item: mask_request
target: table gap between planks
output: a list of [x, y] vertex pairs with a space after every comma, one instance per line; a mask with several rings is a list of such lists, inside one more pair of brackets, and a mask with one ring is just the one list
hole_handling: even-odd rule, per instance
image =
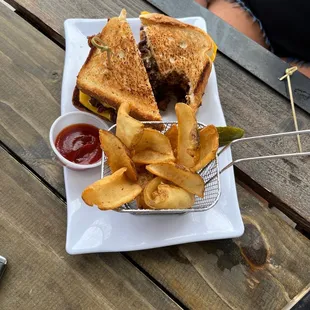
[[[52, 303], [58, 308], [69, 304], [71, 308], [85, 307], [98, 308], [103, 304], [108, 308], [125, 306], [151, 308], [169, 308], [178, 307], [222, 309], [238, 308], [243, 309], [279, 309], [305, 288], [309, 281], [309, 274], [302, 271], [309, 265], [309, 241], [268, 210], [266, 205], [238, 186], [240, 204], [246, 227], [245, 235], [241, 239], [198, 243], [148, 251], [132, 252], [125, 255], [131, 262], [173, 296], [178, 305], [136, 269], [120, 254], [89, 255], [72, 257], [64, 253], [65, 231], [65, 210], [63, 202], [43, 185], [48, 184], [51, 190], [57, 190], [64, 198], [64, 191], [62, 171], [55, 163], [48, 145], [48, 128], [59, 113], [61, 75], [64, 55], [63, 51], [15, 14], [1, 7], [1, 81], [1, 137], [12, 158], [7, 151], [1, 151], [3, 189], [1, 187], [5, 208], [1, 209], [1, 226], [4, 233], [1, 242], [12, 255], [12, 263], [0, 292], [0, 308], [26, 305], [39, 307], [44, 303]], [[138, 9], [146, 9], [143, 2], [136, 1]], [[81, 295], [79, 283], [83, 285], [85, 293]], [[31, 170], [26, 169], [19, 163], [25, 163]], [[250, 245], [254, 242], [259, 245], [255, 249]], [[45, 182], [41, 185], [35, 175]], [[9, 288], [14, 285], [14, 295]], [[59, 297], [59, 301], [55, 302], [54, 297]], [[117, 2], [121, 8], [125, 4]]]

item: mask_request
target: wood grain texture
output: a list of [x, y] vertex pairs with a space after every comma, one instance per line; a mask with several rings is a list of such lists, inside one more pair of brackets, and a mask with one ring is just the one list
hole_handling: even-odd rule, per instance
[[[116, 16], [118, 16], [122, 8], [127, 9], [127, 17], [137, 17], [137, 14], [143, 10], [153, 12], [157, 11], [155, 7], [142, 0], [126, 1], [122, 0], [112, 1], [113, 0], [105, 1], [96, 0], [94, 1], [76, 1], [72, 0], [68, 1], [64, 0], [50, 2], [50, 1], [41, 0], [37, 1], [28, 0], [24, 1], [5, 0], [11, 5], [22, 15], [26, 17], [29, 22], [36, 24], [41, 31], [53, 39], [59, 44], [64, 45], [64, 30], [63, 23], [66, 18], [106, 18]], [[69, 14], [70, 11], [69, 17], [65, 17]]]
[[[290, 106], [285, 98], [281, 97], [274, 91], [220, 54], [216, 65], [219, 93], [226, 120], [229, 125], [245, 128], [246, 136], [253, 136], [290, 131], [294, 131], [294, 126]], [[298, 215], [293, 219], [298, 222], [302, 219], [303, 227], [310, 231], [310, 186], [310, 157], [299, 157], [301, 158], [280, 159], [264, 161], [248, 162], [237, 164], [238, 168], [266, 190], [271, 193], [279, 199], [274, 205], [290, 216], [295, 214], [290, 213], [290, 208]], [[295, 136], [288, 138], [263, 140], [241, 144], [233, 148], [233, 158], [239, 158], [297, 152], [298, 150]], [[298, 121], [300, 129], [310, 129], [310, 116], [297, 108]], [[310, 135], [303, 135], [301, 139], [305, 151], [310, 149]], [[239, 74], [236, 79], [236, 70]]]
[[9, 260], [8, 268], [1, 282], [0, 297], [0, 309], [146, 309], [180, 309], [175, 303], [126, 259], [121, 254], [115, 253], [111, 254], [70, 256], [65, 253], [66, 213], [66, 206], [35, 177], [24, 168], [1, 148], [0, 153], [0, 160], [2, 167], [0, 174], [2, 185], [0, 189], [1, 204], [0, 213], [0, 234], [1, 254]]
[[49, 144], [49, 129], [53, 122], [60, 115], [60, 94], [64, 52], [48, 39], [7, 8], [0, 4], [0, 23], [1, 27], [0, 38], [0, 99], [1, 119], [0, 128], [1, 140], [28, 164], [33, 169], [55, 187], [64, 195], [62, 168], [57, 163]]
[[[247, 136], [266, 134], [294, 130], [289, 102], [264, 84], [224, 56], [219, 54], [216, 60], [216, 66], [219, 91], [226, 119], [229, 125], [235, 125], [244, 128]], [[272, 202], [278, 204], [282, 211], [291, 216], [305, 229], [310, 231], [310, 211], [309, 207], [310, 199], [310, 158], [302, 158], [298, 159], [280, 159], [271, 161], [242, 163], [237, 166], [263, 188], [279, 198]], [[61, 37], [63, 33], [63, 21], [68, 18], [77, 17], [100, 18], [117, 15], [124, 6], [128, 11], [128, 16], [138, 16], [139, 12], [143, 10], [155, 11], [150, 5], [142, 0], [128, 1], [57, 1], [52, 2], [45, 0], [36, 1], [26, 0], [10, 0], [11, 4], [26, 13], [35, 16], [42, 29], [49, 28], [51, 32]], [[296, 139], [286, 140], [272, 140], [265, 142], [248, 143], [234, 148], [234, 157], [236, 158], [269, 154], [288, 153], [297, 150]], [[310, 128], [310, 116], [297, 108], [298, 121], [301, 129]], [[310, 144], [310, 135], [301, 137], [305, 150]]]
[[309, 265], [310, 261], [310, 241], [283, 221], [269, 210], [264, 204], [238, 185], [238, 195], [245, 226], [245, 233], [241, 238], [216, 241], [195, 243], [160, 249], [128, 253], [130, 257], [169, 290], [190, 309], [263, 309], [274, 310], [281, 309], [307, 286], [310, 281]]

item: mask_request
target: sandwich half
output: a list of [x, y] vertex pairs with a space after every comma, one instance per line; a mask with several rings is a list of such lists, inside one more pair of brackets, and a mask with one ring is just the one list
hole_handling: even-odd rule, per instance
[[79, 109], [88, 111], [110, 121], [115, 121], [118, 109], [123, 102], [131, 102], [131, 115], [137, 119], [154, 121], [161, 120], [161, 118], [148, 77], [147, 73], [142, 60], [129, 25], [126, 20], [126, 11], [122, 10], [121, 15], [110, 19], [106, 25], [98, 36], [87, 38], [91, 49], [88, 56], [77, 77], [76, 87], [73, 94], [73, 104]]
[[153, 13], [140, 14], [141, 25], [139, 49], [141, 53], [157, 103], [160, 109], [165, 109], [171, 95], [176, 97], [177, 102], [184, 102], [190, 105], [193, 109], [195, 113], [201, 104], [204, 92], [212, 67], [212, 62], [209, 56], [213, 56], [216, 51], [216, 46], [211, 38], [207, 33], [196, 27], [186, 24], [175, 19], [161, 14]]

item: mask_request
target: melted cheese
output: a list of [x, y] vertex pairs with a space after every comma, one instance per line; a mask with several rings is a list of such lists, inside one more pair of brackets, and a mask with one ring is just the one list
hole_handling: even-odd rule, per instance
[[217, 51], [217, 46], [213, 40], [211, 39], [212, 40], [212, 44], [211, 48], [207, 53], [210, 58], [213, 63], [216, 57]]
[[91, 105], [90, 101], [91, 97], [81, 91], [79, 91], [79, 100], [81, 104], [89, 110], [96, 114], [108, 119], [109, 120], [111, 121], [111, 116], [110, 111], [108, 111], [98, 112], [97, 108]]

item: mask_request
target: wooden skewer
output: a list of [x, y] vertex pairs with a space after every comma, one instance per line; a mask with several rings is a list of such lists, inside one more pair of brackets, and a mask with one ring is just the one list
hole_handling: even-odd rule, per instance
[[[291, 105], [291, 106], [293, 117], [295, 128], [296, 131], [299, 131], [298, 126], [294, 103], [292, 90], [290, 76], [298, 69], [295, 65], [294, 67], [288, 68], [285, 72], [286, 74], [280, 78], [278, 79], [281, 81], [287, 78], [288, 87]], [[297, 140], [299, 151], [300, 152], [302, 152], [302, 147], [299, 133], [297, 136]]]

